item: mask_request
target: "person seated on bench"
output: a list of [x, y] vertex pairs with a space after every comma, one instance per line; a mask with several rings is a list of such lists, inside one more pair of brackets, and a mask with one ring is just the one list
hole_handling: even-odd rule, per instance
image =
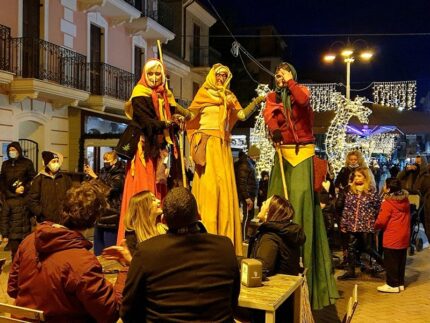
[[18, 249], [11, 268], [8, 283], [8, 293], [10, 297], [15, 298], [15, 305], [44, 311], [46, 322], [65, 323], [71, 323], [95, 321], [105, 323], [116, 322], [119, 316], [120, 291], [116, 291], [112, 285], [104, 277], [101, 265], [91, 250], [93, 244], [84, 237], [84, 231], [93, 227], [97, 217], [106, 206], [106, 199], [88, 182], [78, 187], [71, 188], [67, 193], [62, 212], [59, 218], [61, 223], [44, 222], [38, 225], [35, 231], [23, 240]]

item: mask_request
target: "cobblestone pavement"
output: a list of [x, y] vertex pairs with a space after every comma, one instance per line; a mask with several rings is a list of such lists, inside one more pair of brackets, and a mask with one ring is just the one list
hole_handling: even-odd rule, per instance
[[[341, 297], [337, 302], [335, 306], [329, 307], [315, 313], [315, 319], [317, 323], [324, 322], [331, 323], [340, 322], [346, 311], [346, 307], [347, 301], [351, 295], [354, 285], [358, 283], [358, 306], [353, 317], [353, 322], [377, 323], [392, 322], [423, 323], [430, 323], [430, 248], [417, 253], [413, 256], [408, 256], [406, 271], [406, 282], [405, 291], [398, 294], [386, 294], [377, 292], [376, 287], [385, 283], [385, 279], [379, 279], [373, 278], [365, 274], [359, 273], [358, 279], [347, 281], [337, 281]], [[13, 303], [13, 300], [8, 297], [6, 293], [7, 287], [7, 278], [10, 265], [10, 253], [3, 251], [4, 243], [0, 247], [0, 258], [8, 258], [0, 276], [0, 302]], [[336, 270], [335, 276], [341, 275], [344, 271]]]

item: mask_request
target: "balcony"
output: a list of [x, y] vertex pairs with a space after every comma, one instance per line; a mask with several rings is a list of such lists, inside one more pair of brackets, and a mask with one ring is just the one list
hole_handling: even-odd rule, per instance
[[79, 101], [88, 99], [89, 94], [86, 90], [86, 56], [80, 54], [63, 47], [48, 42], [37, 38], [24, 37], [22, 38], [11, 38], [9, 41], [9, 57], [10, 71], [16, 75], [15, 79], [11, 82], [10, 91], [10, 96], [13, 102], [21, 101], [26, 98], [42, 98], [51, 102], [54, 107], [61, 107], [67, 105], [76, 106]]
[[92, 63], [88, 63], [89, 76], [89, 90], [91, 94], [89, 98], [86, 102], [83, 102], [84, 105], [95, 110], [104, 111], [107, 107], [112, 108], [115, 110], [123, 111], [124, 101], [128, 101], [134, 86], [134, 74], [104, 63], [90, 62]]
[[111, 27], [117, 26], [131, 21], [141, 16], [141, 12], [133, 6], [135, 5], [134, 0], [77, 0], [79, 10], [85, 12], [97, 12], [101, 14], [108, 22]]
[[10, 68], [10, 28], [6, 26], [0, 24], [0, 85], [4, 84], [8, 84], [12, 82], [13, 78], [13, 73], [11, 73]]
[[158, 8], [153, 10], [147, 10], [143, 11], [141, 17], [130, 22], [125, 24], [125, 28], [130, 35], [140, 35], [147, 40], [156, 41], [154, 40], [159, 40], [164, 43], [174, 39], [175, 35], [172, 31], [173, 29], [173, 12], [169, 9], [168, 5], [162, 2], [158, 2]]
[[212, 65], [220, 62], [221, 53], [217, 51], [213, 48], [208, 46], [203, 46], [199, 47], [190, 47], [190, 62], [193, 66], [192, 70], [197, 73], [204, 75], [208, 73]]

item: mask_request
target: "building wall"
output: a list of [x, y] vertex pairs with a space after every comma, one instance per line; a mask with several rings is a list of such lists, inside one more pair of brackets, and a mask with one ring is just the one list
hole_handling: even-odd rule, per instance
[[127, 71], [132, 72], [132, 37], [130, 37], [122, 26], [118, 26], [114, 28], [109, 27], [109, 38], [107, 46], [109, 55], [106, 62], [111, 65]]
[[[51, 0], [47, 1], [45, 0], [49, 10], [49, 15], [46, 20], [45, 16], [45, 24], [42, 20], [41, 23], [48, 27], [48, 29], [45, 33], [45, 40], [58, 45], [64, 46], [64, 31], [66, 27], [68, 31], [75, 29], [73, 22], [73, 14], [70, 18], [71, 22], [64, 19], [64, 13], [65, 9], [61, 2], [57, 0]], [[41, 15], [41, 21], [43, 18]]]
[[[30, 139], [38, 142], [40, 152], [44, 150], [52, 150], [61, 153], [64, 157], [63, 170], [69, 170], [69, 126], [67, 108], [54, 109], [50, 103], [43, 101], [30, 99], [26, 99], [20, 102], [11, 104], [7, 95], [0, 94], [0, 144], [7, 143], [21, 139]], [[43, 164], [39, 153], [39, 165]], [[3, 160], [3, 155], [0, 156]]]
[[0, 0], [0, 24], [4, 25], [11, 28], [11, 36], [13, 37], [17, 37], [18, 33], [18, 22], [17, 18], [18, 14], [18, 7], [19, 1], [17, 0]]

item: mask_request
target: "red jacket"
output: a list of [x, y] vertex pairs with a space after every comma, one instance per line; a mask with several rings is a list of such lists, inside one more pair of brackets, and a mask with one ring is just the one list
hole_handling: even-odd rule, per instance
[[383, 238], [383, 247], [391, 249], [405, 249], [409, 247], [410, 241], [410, 205], [407, 197], [408, 193], [404, 190], [398, 195], [390, 194], [386, 196], [382, 203], [381, 207], [375, 226], [376, 231], [379, 229], [384, 231]]
[[312, 129], [313, 125], [313, 112], [310, 103], [310, 92], [306, 87], [299, 84], [293, 80], [289, 80], [287, 85], [291, 93], [291, 111], [285, 111], [282, 101], [275, 92], [272, 92], [267, 95], [266, 102], [266, 106], [263, 115], [270, 132], [272, 135], [274, 130], [279, 129], [283, 135], [283, 144], [304, 144], [313, 143], [315, 140]]
[[48, 222], [44, 222], [37, 227], [36, 231], [29, 235], [20, 245], [11, 267], [8, 284], [8, 292], [9, 296], [16, 299], [16, 305], [45, 311], [46, 322], [64, 323], [73, 323], [93, 321], [106, 323], [111, 322], [116, 322], [119, 316], [119, 296], [114, 291], [114, 287], [106, 281], [102, 273], [102, 267], [90, 249], [93, 245], [78, 232]]

